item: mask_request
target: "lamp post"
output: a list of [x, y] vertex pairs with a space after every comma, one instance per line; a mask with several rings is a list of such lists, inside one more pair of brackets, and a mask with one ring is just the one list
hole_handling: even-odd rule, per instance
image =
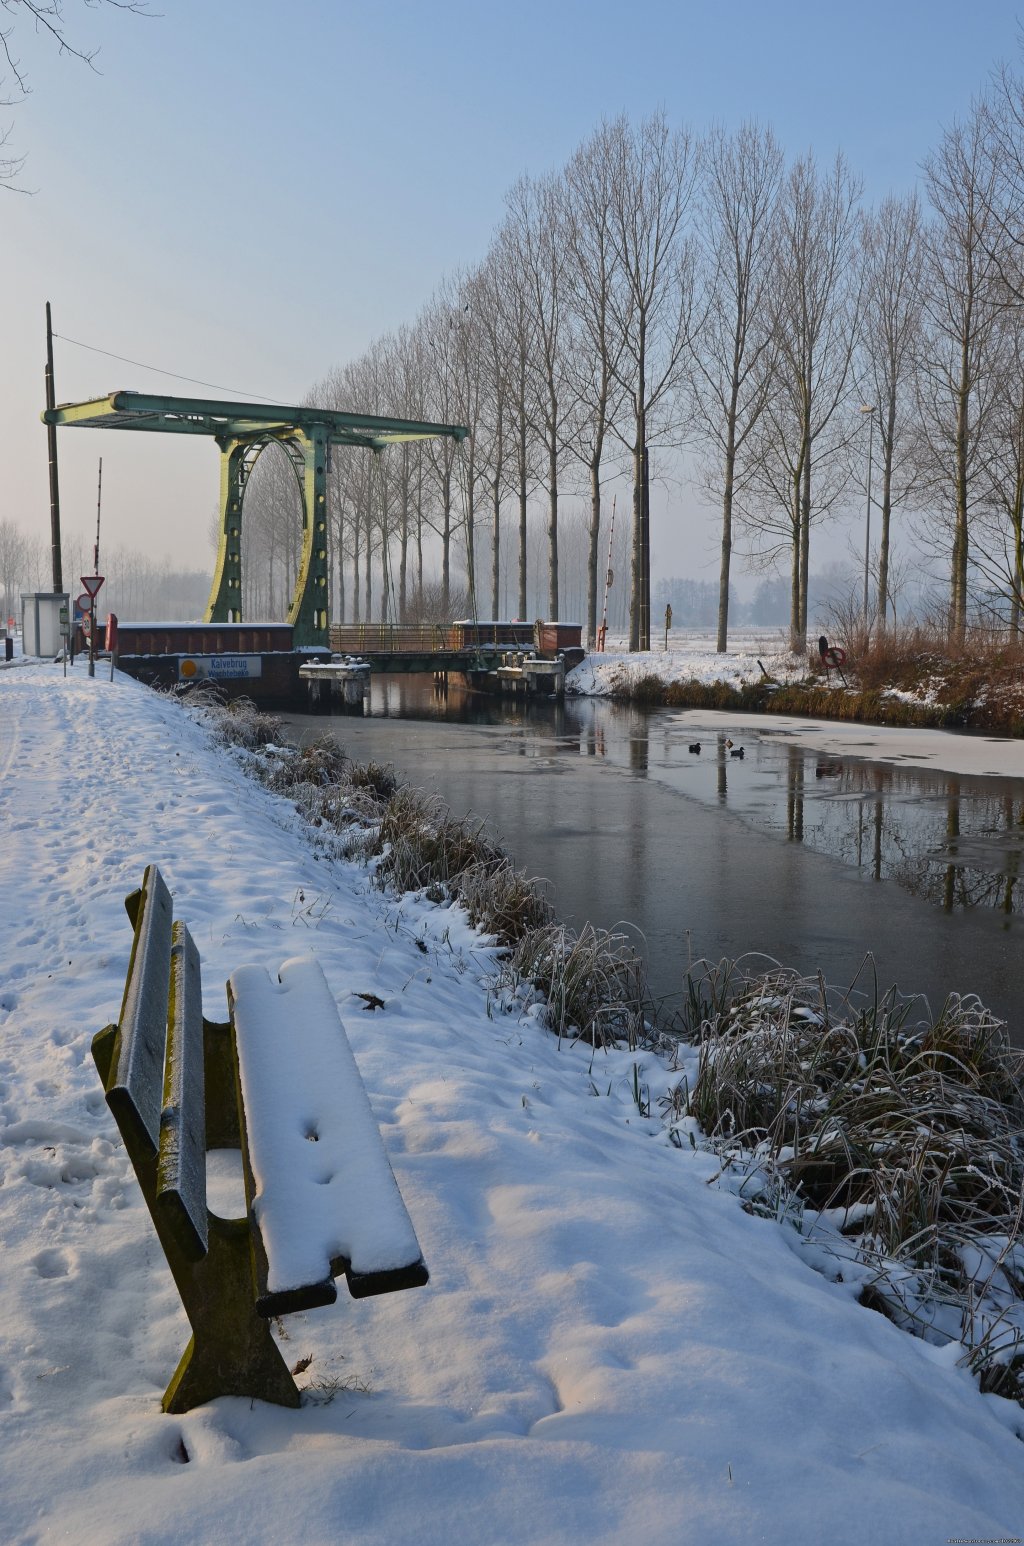
[[868, 450], [866, 524], [863, 593], [863, 620], [866, 630], [869, 624], [869, 587], [870, 563], [871, 496], [873, 439], [873, 430], [875, 419], [875, 405], [864, 405], [860, 407], [861, 414], [869, 415], [869, 445]]

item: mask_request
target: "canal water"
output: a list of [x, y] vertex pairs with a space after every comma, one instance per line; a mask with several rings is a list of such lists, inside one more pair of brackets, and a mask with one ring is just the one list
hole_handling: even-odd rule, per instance
[[693, 716], [590, 699], [522, 703], [454, 690], [441, 696], [426, 677], [377, 677], [366, 716], [289, 716], [294, 735], [304, 739], [331, 731], [354, 760], [391, 763], [403, 780], [441, 795], [454, 814], [483, 818], [522, 869], [549, 882], [557, 917], [579, 928], [584, 922], [629, 933], [647, 961], [651, 992], [669, 1009], [680, 1000], [687, 973], [696, 962], [745, 957], [754, 966], [775, 962], [869, 992], [897, 983], [903, 993], [924, 995], [935, 1012], [950, 992], [974, 993], [1009, 1024], [1012, 1040], [1024, 1046], [1024, 976], [1020, 963], [1024, 901], [1024, 780], [965, 777], [850, 757], [825, 757], [777, 730], [736, 728], [727, 715], [701, 714], [698, 734]]

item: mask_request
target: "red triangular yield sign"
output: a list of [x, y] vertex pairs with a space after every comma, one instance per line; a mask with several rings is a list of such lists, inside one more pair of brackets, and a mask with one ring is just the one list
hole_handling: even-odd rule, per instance
[[94, 599], [104, 583], [105, 577], [100, 575], [95, 575], [91, 576], [80, 576], [82, 586], [90, 597]]

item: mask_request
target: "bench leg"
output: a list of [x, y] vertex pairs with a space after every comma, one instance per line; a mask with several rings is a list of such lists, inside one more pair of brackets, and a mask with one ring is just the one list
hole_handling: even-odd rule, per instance
[[174, 1274], [194, 1333], [162, 1400], [163, 1410], [180, 1414], [224, 1394], [251, 1397], [290, 1407], [300, 1406], [299, 1391], [272, 1336], [269, 1322], [256, 1314], [253, 1302], [253, 1281], [248, 1221], [228, 1220], [209, 1215], [209, 1254], [197, 1263], [181, 1264]]

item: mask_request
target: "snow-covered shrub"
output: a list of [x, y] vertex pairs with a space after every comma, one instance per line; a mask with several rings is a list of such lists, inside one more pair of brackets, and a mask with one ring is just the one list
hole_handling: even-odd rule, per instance
[[697, 1074], [688, 1093], [687, 1114], [696, 1118], [707, 1140], [728, 1162], [785, 1182], [803, 1207], [803, 1228], [872, 1269], [861, 1299], [907, 1328], [938, 1342], [961, 1341], [985, 1388], [1024, 1397], [1024, 1054], [1011, 1047], [1005, 1028], [973, 997], [950, 997], [938, 1016], [911, 1024], [914, 1003], [891, 990], [866, 1002], [829, 993], [822, 982], [782, 970], [749, 977], [725, 962], [691, 992], [687, 1033], [700, 1042]]

